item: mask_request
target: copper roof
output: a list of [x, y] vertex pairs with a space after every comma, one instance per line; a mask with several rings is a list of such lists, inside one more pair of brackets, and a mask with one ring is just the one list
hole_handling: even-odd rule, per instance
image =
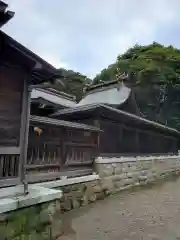
[[95, 132], [97, 132], [102, 131], [100, 129], [94, 126], [89, 125], [85, 124], [78, 123], [72, 122], [61, 120], [57, 120], [52, 118], [44, 117], [34, 116], [30, 116], [30, 121], [32, 122], [39, 123], [43, 123], [53, 125], [65, 127], [80, 129], [93, 131]]
[[73, 108], [69, 108], [57, 111], [56, 113], [52, 114], [52, 117], [58, 118], [57, 117], [63, 118], [63, 116], [72, 116], [77, 113], [83, 112], [87, 112], [92, 111], [96, 109], [104, 109], [109, 111], [110, 112], [116, 112], [120, 117], [124, 117], [129, 120], [137, 122], [147, 126], [148, 125], [154, 128], [157, 128], [180, 136], [180, 132], [177, 130], [173, 128], [171, 128], [165, 125], [149, 120], [145, 118], [140, 117], [134, 114], [129, 113], [103, 104], [89, 104], [87, 105], [77, 106]]
[[49, 102], [53, 104], [62, 106], [67, 107], [73, 107], [77, 104], [75, 103], [77, 102], [73, 101], [72, 97], [69, 96], [61, 92], [57, 91], [53, 91], [52, 89], [48, 89], [34, 88], [33, 90], [32, 88], [31, 98], [34, 102], [34, 100], [38, 100], [40, 98], [44, 99]]
[[121, 105], [127, 101], [130, 96], [131, 92], [131, 89], [127, 87], [123, 84], [115, 82], [113, 85], [108, 85], [99, 87], [88, 92], [87, 93], [83, 99], [77, 104], [79, 106], [89, 104], [95, 104], [101, 103], [99, 104], [117, 105]]

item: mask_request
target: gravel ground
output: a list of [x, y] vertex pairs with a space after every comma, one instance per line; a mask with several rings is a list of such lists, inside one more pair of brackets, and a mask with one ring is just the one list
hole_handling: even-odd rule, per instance
[[142, 189], [132, 192], [123, 192], [78, 210], [72, 211], [65, 215], [69, 222], [69, 227], [65, 230], [65, 235], [60, 238], [60, 240], [132, 240], [139, 240], [143, 239], [148, 240], [165, 240], [180, 239], [180, 178], [176, 181], [168, 182], [160, 186], [153, 186], [152, 188]]

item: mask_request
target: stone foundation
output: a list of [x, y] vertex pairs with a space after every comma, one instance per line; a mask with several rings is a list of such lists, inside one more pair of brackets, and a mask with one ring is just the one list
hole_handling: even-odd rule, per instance
[[68, 179], [65, 177], [61, 180], [29, 185], [30, 194], [23, 196], [22, 193], [22, 186], [4, 189], [0, 189], [0, 240], [55, 240], [66, 231], [72, 231], [71, 222], [65, 220], [64, 216], [65, 216], [64, 212], [79, 208], [85, 205], [90, 204], [98, 200], [102, 199], [108, 195], [113, 194], [122, 190], [132, 188], [138, 186], [143, 186], [149, 183], [155, 183], [175, 175], [176, 176], [180, 174], [180, 156], [163, 156], [159, 157], [141, 157], [131, 158], [127, 157], [117, 158], [98, 158], [96, 161], [97, 176], [95, 174], [87, 176]]
[[29, 186], [29, 195], [23, 195], [21, 191], [23, 190], [22, 186], [17, 186], [15, 187], [0, 189], [0, 240], [54, 240], [58, 238], [62, 233], [62, 220], [60, 200], [62, 194], [61, 191], [34, 186]]
[[98, 175], [94, 174], [96, 175], [91, 175], [87, 176], [74, 178], [70, 179], [66, 179], [55, 181], [44, 183], [40, 183], [39, 186], [43, 186], [43, 187], [56, 189], [62, 191], [62, 196], [60, 200], [61, 206], [61, 211], [64, 212], [81, 207], [94, 202], [98, 200], [102, 199], [105, 197], [105, 193], [102, 188], [101, 182]]
[[149, 183], [155, 183], [175, 175], [179, 175], [180, 171], [180, 156], [161, 156], [159, 157], [135, 157], [107, 158], [98, 158], [96, 161], [96, 168], [101, 180], [101, 185], [103, 190], [106, 194], [112, 194], [122, 190], [134, 187], [139, 186], [145, 185]]
[[64, 233], [72, 231], [72, 226], [70, 219], [67, 220], [64, 216], [64, 212], [95, 202], [96, 200], [103, 199], [105, 195], [101, 187], [98, 175], [89, 175], [91, 176], [80, 177], [69, 179], [65, 179], [37, 184], [33, 184], [29, 186], [29, 194], [24, 196], [22, 193], [23, 190], [22, 186], [0, 189], [0, 240], [56, 240]]
[[60, 202], [61, 201], [57, 200], [46, 203], [39, 204], [26, 208], [13, 211], [0, 215], [0, 239], [3, 240], [44, 240], [57, 239], [62, 233], [62, 222], [60, 210]]
[[94, 202], [97, 200], [103, 199], [105, 196], [100, 184], [100, 182], [99, 180], [95, 180], [97, 181], [93, 181], [84, 183], [75, 184], [61, 187], [60, 189], [61, 189], [63, 193], [63, 197], [61, 199], [61, 207], [62, 211], [68, 211], [72, 209], [78, 208]]

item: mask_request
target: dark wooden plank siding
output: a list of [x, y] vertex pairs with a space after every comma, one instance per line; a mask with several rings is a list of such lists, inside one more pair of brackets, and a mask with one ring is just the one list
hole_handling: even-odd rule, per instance
[[[66, 176], [67, 171], [71, 176], [83, 175], [85, 174], [84, 170], [88, 169], [88, 174], [90, 169], [92, 174], [93, 168], [93, 161], [97, 155], [98, 143], [98, 132], [93, 132], [89, 130], [70, 128], [62, 126], [50, 125], [51, 124], [32, 122], [30, 120], [29, 137], [28, 152], [27, 163], [26, 167], [28, 178], [30, 177], [33, 181], [33, 176], [38, 175], [38, 179], [34, 181], [37, 181], [51, 179], [49, 180], [60, 178], [61, 174]], [[37, 127], [42, 130], [41, 131], [40, 137], [35, 130]]]
[[122, 124], [121, 122], [116, 122], [105, 118], [101, 118], [100, 123], [100, 127], [103, 131], [100, 136], [100, 154], [127, 154], [132, 155], [137, 154], [152, 154], [173, 153], [177, 153], [178, 149], [178, 142], [177, 138], [153, 131], [145, 130], [140, 128], [136, 128], [129, 125]]
[[[142, 155], [170, 153], [177, 153], [179, 144], [177, 137], [172, 134], [173, 133], [163, 132], [157, 128], [147, 126], [147, 130], [145, 127], [130, 121], [126, 123], [124, 119], [117, 119], [119, 118], [118, 114], [113, 113], [110, 115], [109, 113], [103, 112], [103, 114], [98, 117], [92, 114], [89, 118], [87, 117], [83, 118], [82, 116], [78, 121], [79, 122], [84, 123], [92, 125], [96, 125], [96, 121], [99, 121], [100, 126], [99, 126], [102, 131], [100, 134], [99, 147], [101, 148], [99, 149], [100, 155], [112, 154], [113, 155]], [[72, 115], [72, 118], [68, 120], [74, 120]]]
[[17, 72], [15, 71], [2, 66], [0, 66], [0, 146], [19, 146], [20, 135], [21, 113], [22, 98], [23, 88], [23, 76]]

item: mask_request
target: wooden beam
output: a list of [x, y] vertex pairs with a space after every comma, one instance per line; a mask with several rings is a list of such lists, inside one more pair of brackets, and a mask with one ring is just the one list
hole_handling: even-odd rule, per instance
[[26, 176], [27, 179], [29, 183], [38, 182], [54, 180], [59, 179], [63, 176], [66, 176], [67, 178], [72, 177], [84, 176], [87, 175], [92, 174], [93, 170], [92, 168], [77, 169], [77, 168], [73, 170], [71, 170], [65, 169], [59, 172], [42, 173], [32, 174], [31, 173], [27, 175]]
[[81, 147], [84, 148], [82, 147], [87, 148], [95, 148], [97, 145], [93, 143], [94, 144], [90, 143], [78, 142], [74, 142], [70, 141], [68, 142], [64, 142], [66, 146], [68, 146], [72, 147], [70, 146], [75, 147]]
[[0, 147], [0, 155], [20, 155], [20, 147]]
[[33, 165], [25, 165], [25, 167], [27, 170], [31, 170], [36, 169], [38, 172], [38, 169], [45, 169], [50, 168], [48, 169], [53, 168], [60, 168], [60, 165], [58, 164], [47, 164], [37, 165], [31, 164]]
[[0, 188], [5, 187], [18, 185], [20, 181], [20, 179], [18, 178], [8, 178], [4, 179], [0, 179]]

